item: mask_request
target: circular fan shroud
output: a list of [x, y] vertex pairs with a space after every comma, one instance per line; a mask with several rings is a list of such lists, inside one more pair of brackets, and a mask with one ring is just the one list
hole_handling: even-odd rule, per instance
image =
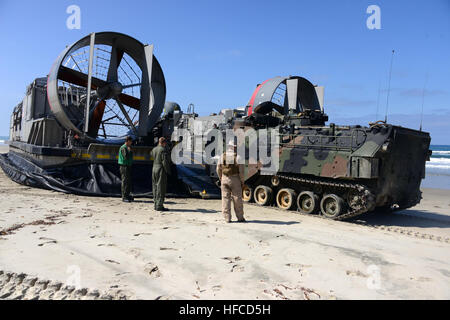
[[[102, 140], [97, 135], [93, 136], [86, 133], [72, 121], [66, 110], [67, 107], [61, 102], [61, 98], [58, 92], [59, 80], [87, 88], [88, 74], [75, 71], [64, 66], [63, 63], [71, 54], [84, 47], [90, 48], [90, 34], [65, 49], [59, 56], [53, 65], [47, 80], [47, 92], [50, 108], [60, 123], [67, 129], [75, 132], [90, 140]], [[136, 39], [124, 34], [113, 32], [100, 32], [95, 34], [95, 45], [104, 45], [113, 47], [132, 58], [142, 73], [140, 89], [140, 99], [123, 93], [119, 96], [121, 101], [127, 106], [140, 111], [140, 107], [150, 103], [150, 88], [148, 78], [148, 70], [146, 60], [144, 45]], [[149, 107], [147, 130], [149, 132], [158, 120], [163, 110], [165, 101], [166, 91], [166, 87], [164, 75], [161, 66], [157, 60], [153, 55], [151, 80], [152, 88], [153, 105]], [[98, 79], [92, 76], [92, 92], [108, 83], [104, 80]], [[79, 121], [85, 121], [84, 116]], [[117, 68], [121, 65], [119, 61]]]

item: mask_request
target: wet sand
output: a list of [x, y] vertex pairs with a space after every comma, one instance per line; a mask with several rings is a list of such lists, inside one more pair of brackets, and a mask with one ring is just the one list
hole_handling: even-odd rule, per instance
[[[419, 206], [393, 214], [383, 214], [362, 216], [352, 223], [331, 221], [267, 208], [245, 205], [245, 212], [248, 223], [224, 223], [220, 211], [221, 205], [219, 200], [179, 199], [167, 199], [168, 213], [154, 212], [152, 199], [142, 198], [131, 204], [122, 202], [117, 198], [99, 198], [83, 197], [27, 187], [11, 182], [0, 169], [0, 229], [4, 234], [0, 236], [0, 271], [11, 271], [61, 283], [71, 282], [76, 275], [81, 287], [102, 292], [118, 290], [128, 298], [151, 299], [450, 299], [450, 190], [424, 189], [424, 198]], [[421, 238], [421, 234], [433, 235], [433, 239]], [[39, 298], [58, 298], [57, 295], [44, 295]], [[0, 296], [3, 289], [0, 275]]]

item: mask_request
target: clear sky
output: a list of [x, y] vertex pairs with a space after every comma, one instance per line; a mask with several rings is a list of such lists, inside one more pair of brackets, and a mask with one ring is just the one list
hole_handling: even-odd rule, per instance
[[[91, 32], [114, 31], [129, 34], [144, 43], [154, 43], [156, 55], [165, 73], [167, 88], [167, 100], [179, 102], [184, 110], [189, 103], [194, 103], [199, 114], [206, 115], [226, 107], [239, 107], [247, 103], [256, 84], [276, 75], [302, 75], [316, 84], [325, 86], [325, 108], [332, 122], [339, 124], [363, 124], [375, 120], [379, 84], [381, 88], [378, 119], [384, 118], [391, 51], [395, 48], [389, 105], [390, 122], [414, 128], [419, 128], [422, 97], [426, 74], [428, 78], [425, 94], [424, 130], [431, 132], [433, 144], [450, 144], [450, 0], [330, 1], [254, 1], [250, 0], [192, 1], [100, 1], [21, 1], [0, 0], [0, 32], [1, 36], [0, 65], [1, 110], [0, 135], [8, 135], [11, 109], [23, 98], [26, 87], [34, 78], [47, 75], [54, 60], [65, 47]], [[81, 30], [68, 30], [66, 8], [73, 3], [81, 8]], [[369, 30], [366, 25], [368, 5], [379, 5], [381, 12], [381, 30]]]

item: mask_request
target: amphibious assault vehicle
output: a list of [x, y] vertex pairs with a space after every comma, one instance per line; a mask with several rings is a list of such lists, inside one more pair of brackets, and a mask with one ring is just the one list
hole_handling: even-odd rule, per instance
[[[243, 190], [243, 199], [248, 202], [253, 201], [260, 205], [275, 205], [283, 209], [295, 209], [305, 214], [321, 213], [325, 217], [338, 220], [345, 219], [373, 210], [378, 207], [389, 208], [407, 208], [416, 205], [421, 199], [420, 183], [425, 176], [425, 164], [431, 153], [429, 147], [431, 138], [428, 133], [393, 125], [380, 121], [365, 126], [325, 125], [328, 119], [323, 107], [323, 88], [315, 86], [304, 77], [274, 77], [257, 86], [246, 108], [246, 116], [233, 120], [233, 128], [236, 133], [238, 143], [245, 143], [246, 157], [246, 181]], [[278, 153], [278, 165], [276, 171], [267, 169], [259, 160], [253, 166], [249, 161], [249, 151], [256, 139], [240, 137], [238, 131], [242, 134], [252, 129], [257, 133], [268, 128], [275, 129], [279, 138]], [[214, 171], [211, 167], [210, 175], [217, 179]]]

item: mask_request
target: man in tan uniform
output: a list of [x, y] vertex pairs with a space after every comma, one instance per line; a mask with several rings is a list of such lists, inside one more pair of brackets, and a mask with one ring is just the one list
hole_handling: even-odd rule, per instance
[[222, 205], [222, 212], [226, 222], [231, 222], [231, 200], [233, 201], [234, 209], [238, 222], [247, 222], [244, 218], [242, 194], [242, 187], [244, 183], [244, 166], [237, 161], [236, 146], [232, 141], [227, 146], [227, 150], [219, 159], [216, 170], [221, 183]]

